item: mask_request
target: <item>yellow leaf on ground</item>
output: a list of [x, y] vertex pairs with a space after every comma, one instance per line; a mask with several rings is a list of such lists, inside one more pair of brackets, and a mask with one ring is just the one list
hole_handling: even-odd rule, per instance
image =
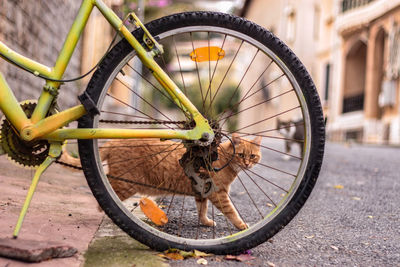
[[305, 238], [310, 239], [314, 238], [315, 236], [316, 235], [311, 235], [309, 236], [305, 236]]
[[213, 254], [209, 254], [198, 250], [194, 250], [193, 255], [194, 253], [194, 257], [206, 257], [213, 256]]
[[337, 189], [342, 189], [345, 187], [343, 185], [337, 184], [339, 185], [335, 185], [334, 188]]
[[194, 252], [192, 251], [188, 251], [178, 250], [178, 251], [184, 258], [193, 257], [194, 257]]

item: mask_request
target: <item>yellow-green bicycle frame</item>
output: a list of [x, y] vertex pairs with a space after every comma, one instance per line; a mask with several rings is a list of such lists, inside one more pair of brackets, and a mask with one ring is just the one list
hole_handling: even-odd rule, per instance
[[45, 139], [51, 141], [63, 141], [67, 139], [106, 139], [139, 138], [145, 137], [154, 138], [197, 140], [205, 136], [212, 138], [214, 134], [206, 119], [200, 114], [196, 108], [185, 96], [176, 85], [154, 60], [154, 54], [147, 51], [126, 27], [118, 16], [100, 0], [83, 0], [81, 7], [61, 50], [54, 67], [50, 68], [17, 53], [9, 48], [0, 41], [0, 56], [10, 62], [20, 67], [28, 70], [39, 76], [48, 78], [45, 89], [58, 90], [60, 83], [50, 80], [61, 80], [83, 30], [94, 7], [98, 8], [111, 25], [129, 42], [136, 51], [143, 64], [151, 70], [155, 77], [178, 105], [183, 106], [197, 124], [193, 130], [167, 130], [115, 129], [60, 129], [65, 125], [83, 116], [87, 112], [82, 104], [46, 118], [45, 117], [54, 99], [53, 93], [49, 90], [43, 90], [36, 107], [30, 119], [26, 116], [4, 78], [0, 72], [0, 108], [7, 118], [19, 133], [22, 139], [29, 141], [36, 139]]
[[[46, 169], [61, 154], [61, 144], [68, 139], [112, 139], [135, 138], [154, 138], [196, 140], [203, 139], [213, 140], [214, 134], [208, 122], [168, 76], [153, 59], [155, 54], [153, 50], [148, 52], [125, 26], [123, 22], [111, 9], [106, 6], [102, 0], [82, 0], [82, 4], [53, 68], [48, 67], [21, 55], [12, 50], [0, 41], [0, 56], [11, 63], [36, 75], [46, 79], [46, 83], [31, 117], [27, 117], [2, 74], [0, 72], [0, 109], [14, 127], [22, 140], [29, 141], [43, 138], [51, 143], [49, 155], [36, 171], [32, 181], [14, 231], [14, 238], [18, 236], [24, 218], [41, 175]], [[46, 117], [56, 96], [61, 83], [53, 80], [61, 80], [90, 15], [94, 7], [97, 7], [104, 16], [119, 34], [123, 36], [136, 51], [143, 64], [150, 69], [154, 76], [172, 98], [195, 122], [196, 126], [190, 130], [174, 130], [164, 129], [160, 130], [138, 129], [61, 129], [67, 124], [80, 118], [87, 112], [83, 105], [79, 105], [53, 115]], [[137, 25], [143, 29], [147, 36], [160, 51], [160, 47], [133, 13], [129, 15], [136, 20]]]

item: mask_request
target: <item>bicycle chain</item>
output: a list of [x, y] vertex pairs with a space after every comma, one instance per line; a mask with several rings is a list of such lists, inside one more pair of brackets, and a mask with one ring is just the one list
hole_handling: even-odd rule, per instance
[[187, 124], [187, 121], [130, 121], [112, 120], [100, 120], [99, 122], [103, 123], [120, 124], [161, 124], [165, 125], [170, 124]]

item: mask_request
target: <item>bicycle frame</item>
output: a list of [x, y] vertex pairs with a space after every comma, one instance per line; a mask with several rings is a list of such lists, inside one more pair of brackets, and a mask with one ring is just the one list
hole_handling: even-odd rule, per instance
[[[5, 79], [0, 72], [0, 108], [11, 123], [20, 134], [21, 138], [27, 141], [38, 139], [45, 139], [51, 141], [64, 141], [68, 139], [115, 139], [149, 137], [154, 138], [197, 140], [206, 137], [213, 138], [214, 134], [206, 119], [202, 116], [196, 108], [186, 97], [177, 86], [153, 59], [154, 54], [147, 51], [131, 33], [116, 14], [104, 4], [103, 0], [83, 0], [77, 16], [69, 32], [53, 68], [48, 67], [21, 55], [12, 50], [0, 41], [0, 57], [19, 67], [46, 79], [46, 83], [31, 118], [27, 118], [16, 98]], [[151, 70], [154, 76], [177, 104], [182, 107], [193, 119], [196, 123], [196, 127], [191, 130], [173, 130], [165, 129], [161, 130], [123, 129], [59, 129], [85, 115], [86, 111], [83, 105], [76, 106], [51, 116], [46, 116], [55, 98], [54, 93], [58, 91], [61, 83], [50, 80], [61, 80], [94, 6], [98, 9], [113, 27], [117, 31], [129, 42], [136, 51], [143, 64]]]

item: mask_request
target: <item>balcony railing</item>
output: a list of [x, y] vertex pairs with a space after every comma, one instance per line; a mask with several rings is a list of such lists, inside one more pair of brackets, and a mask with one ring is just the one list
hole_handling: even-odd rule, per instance
[[341, 3], [341, 9], [342, 13], [343, 13], [350, 10], [366, 5], [376, 0], [343, 0]]
[[346, 113], [356, 111], [363, 110], [364, 106], [364, 94], [359, 94], [361, 95], [358, 95], [350, 97], [345, 97], [343, 100], [343, 113]]

